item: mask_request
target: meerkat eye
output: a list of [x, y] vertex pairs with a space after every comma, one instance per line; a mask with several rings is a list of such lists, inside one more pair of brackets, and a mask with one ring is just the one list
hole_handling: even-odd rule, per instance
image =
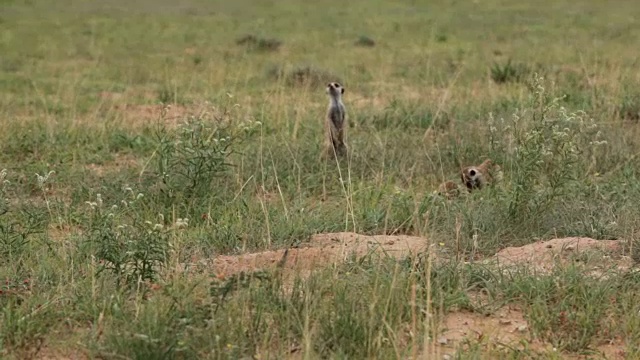
[[344, 88], [341, 88], [341, 93], [344, 94], [345, 90]]
[[469, 171], [470, 176], [472, 176], [472, 177], [476, 175], [476, 171], [472, 169], [472, 170]]

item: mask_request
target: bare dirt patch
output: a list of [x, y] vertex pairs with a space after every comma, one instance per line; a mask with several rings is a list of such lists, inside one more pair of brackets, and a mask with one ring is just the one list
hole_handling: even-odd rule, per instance
[[173, 105], [151, 104], [140, 104], [136, 105], [130, 104], [126, 104], [122, 105], [115, 105], [114, 109], [122, 114], [122, 118], [125, 123], [133, 126], [138, 125], [143, 125], [148, 124], [152, 121], [158, 121], [162, 120], [167, 126], [175, 126], [181, 121], [190, 115], [193, 115], [198, 112], [198, 109], [190, 109], [185, 106], [177, 104]]
[[481, 341], [484, 339], [490, 339], [493, 343], [511, 345], [516, 344], [527, 337], [528, 326], [522, 312], [517, 307], [505, 306], [490, 316], [464, 311], [456, 312], [446, 315], [441, 325], [441, 335], [437, 340], [440, 350], [444, 354], [454, 354], [456, 350], [465, 340], [476, 341]]
[[[440, 326], [442, 330], [436, 342], [437, 346], [436, 353], [443, 355], [448, 355], [451, 359], [458, 349], [464, 349], [465, 342], [476, 343], [481, 343], [484, 348], [498, 353], [502, 350], [517, 349], [535, 354], [543, 358], [543, 354], [549, 354], [556, 351], [552, 346], [531, 337], [527, 322], [521, 309], [516, 306], [505, 306], [489, 316], [465, 311], [451, 313], [446, 315]], [[616, 343], [601, 345], [594, 348], [594, 354], [587, 355], [567, 354], [563, 353], [561, 358], [572, 359], [625, 359], [625, 345], [621, 342]]]
[[89, 164], [85, 167], [99, 177], [103, 177], [106, 175], [120, 171], [123, 169], [132, 168], [138, 168], [140, 165], [140, 160], [134, 156], [129, 154], [116, 154], [114, 161], [107, 161], [101, 164]]
[[156, 93], [150, 92], [146, 89], [135, 89], [122, 92], [101, 91], [97, 96], [101, 102], [98, 107], [98, 111], [103, 112], [105, 116], [110, 116], [116, 119], [129, 128], [133, 129], [147, 126], [151, 123], [162, 122], [168, 126], [175, 126], [189, 116], [196, 116], [202, 113], [209, 106], [204, 102], [200, 104], [187, 104], [175, 103], [163, 104], [159, 102]]

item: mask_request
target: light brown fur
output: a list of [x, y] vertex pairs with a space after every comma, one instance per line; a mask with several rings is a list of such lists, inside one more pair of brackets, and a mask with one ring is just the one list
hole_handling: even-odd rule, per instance
[[347, 148], [345, 140], [346, 118], [346, 111], [342, 100], [342, 96], [344, 93], [344, 89], [339, 83], [333, 82], [327, 85], [326, 91], [329, 96], [330, 101], [325, 119], [325, 142], [326, 154], [330, 159], [337, 155], [339, 157], [346, 155], [347, 151]]
[[440, 184], [437, 191], [438, 194], [448, 199], [451, 199], [460, 195], [460, 186], [452, 181], [447, 181]]

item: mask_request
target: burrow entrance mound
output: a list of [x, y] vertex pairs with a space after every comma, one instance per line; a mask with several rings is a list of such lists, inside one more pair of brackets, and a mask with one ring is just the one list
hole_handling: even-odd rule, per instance
[[[351, 255], [362, 256], [372, 253], [380, 253], [400, 259], [426, 251], [430, 247], [427, 239], [422, 237], [399, 235], [395, 236], [379, 235], [370, 236], [347, 232], [340, 233], [330, 233], [313, 235], [309, 243], [299, 248], [290, 248], [282, 266], [285, 272], [295, 272], [302, 275], [307, 274], [316, 269], [329, 266], [343, 262]], [[286, 250], [278, 250], [259, 252], [233, 256], [225, 255], [216, 257], [213, 261], [213, 266], [218, 274], [229, 275], [241, 272], [274, 269], [282, 261]]]
[[[245, 272], [274, 269], [280, 264], [286, 274], [306, 276], [315, 270], [343, 262], [350, 256], [364, 256], [371, 253], [385, 254], [398, 259], [428, 251], [436, 262], [451, 256], [442, 248], [422, 237], [398, 235], [381, 235], [369, 236], [346, 232], [313, 235], [306, 247], [290, 248], [283, 264], [284, 250], [265, 251], [234, 256], [219, 256], [212, 260], [215, 272], [224, 276]], [[631, 269], [633, 265], [631, 258], [625, 255], [625, 243], [620, 240], [600, 240], [578, 237], [570, 237], [538, 242], [517, 247], [508, 247], [481, 261], [485, 265], [503, 271], [525, 267], [533, 274], [542, 275], [551, 273], [554, 269], [576, 263], [584, 267], [585, 273], [600, 277], [611, 268], [623, 271]], [[519, 347], [525, 340], [533, 350], [552, 351], [552, 346], [530, 338], [524, 312], [518, 306], [506, 305], [487, 316], [467, 311], [452, 311], [445, 316], [440, 326], [439, 337], [430, 352], [441, 358], [453, 355], [458, 347], [467, 341], [484, 337], [497, 346]], [[611, 343], [594, 347], [598, 352], [608, 359], [623, 359], [625, 343]], [[567, 358], [581, 358], [567, 355]]]
[[[343, 262], [349, 257], [355, 255], [359, 257], [373, 253], [382, 254], [399, 259], [429, 251], [434, 260], [444, 260], [448, 256], [445, 249], [432, 244], [424, 237], [401, 235], [364, 235], [348, 232], [314, 234], [308, 243], [301, 247], [288, 249], [288, 255], [283, 260], [285, 249], [265, 251], [238, 255], [220, 255], [211, 260], [216, 273], [227, 276], [241, 272], [274, 269], [284, 260], [282, 266], [285, 272], [310, 273], [311, 271]], [[630, 257], [624, 255], [624, 243], [620, 240], [598, 240], [581, 237], [570, 237], [538, 242], [517, 247], [508, 247], [481, 261], [484, 265], [492, 265], [501, 269], [509, 269], [515, 267], [526, 267], [540, 274], [548, 273], [558, 266], [565, 266], [570, 263], [580, 262], [594, 272], [614, 266], [621, 270], [629, 269], [632, 265]]]

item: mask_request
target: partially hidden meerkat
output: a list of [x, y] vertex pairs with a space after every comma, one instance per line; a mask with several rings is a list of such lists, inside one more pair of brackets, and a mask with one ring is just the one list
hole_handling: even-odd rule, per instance
[[461, 190], [465, 188], [470, 192], [475, 189], [480, 189], [489, 184], [501, 181], [502, 177], [502, 172], [500, 166], [493, 163], [492, 159], [487, 159], [482, 164], [475, 166], [469, 166], [461, 169], [460, 173], [460, 177], [462, 181], [462, 186], [453, 181], [446, 181], [440, 184], [438, 188], [434, 193], [444, 197], [450, 200], [466, 193]]
[[501, 180], [502, 176], [502, 173], [499, 165], [493, 163], [492, 159], [486, 159], [482, 164], [475, 166], [469, 166], [462, 169], [461, 176], [462, 183], [466, 186], [469, 191], [476, 189], [481, 189], [492, 182]]
[[347, 151], [345, 140], [346, 116], [346, 112], [345, 107], [342, 101], [342, 96], [345, 90], [343, 86], [336, 82], [331, 82], [326, 86], [326, 91], [329, 96], [330, 100], [325, 120], [326, 146], [327, 155], [333, 157], [334, 153], [338, 156], [344, 156]]

